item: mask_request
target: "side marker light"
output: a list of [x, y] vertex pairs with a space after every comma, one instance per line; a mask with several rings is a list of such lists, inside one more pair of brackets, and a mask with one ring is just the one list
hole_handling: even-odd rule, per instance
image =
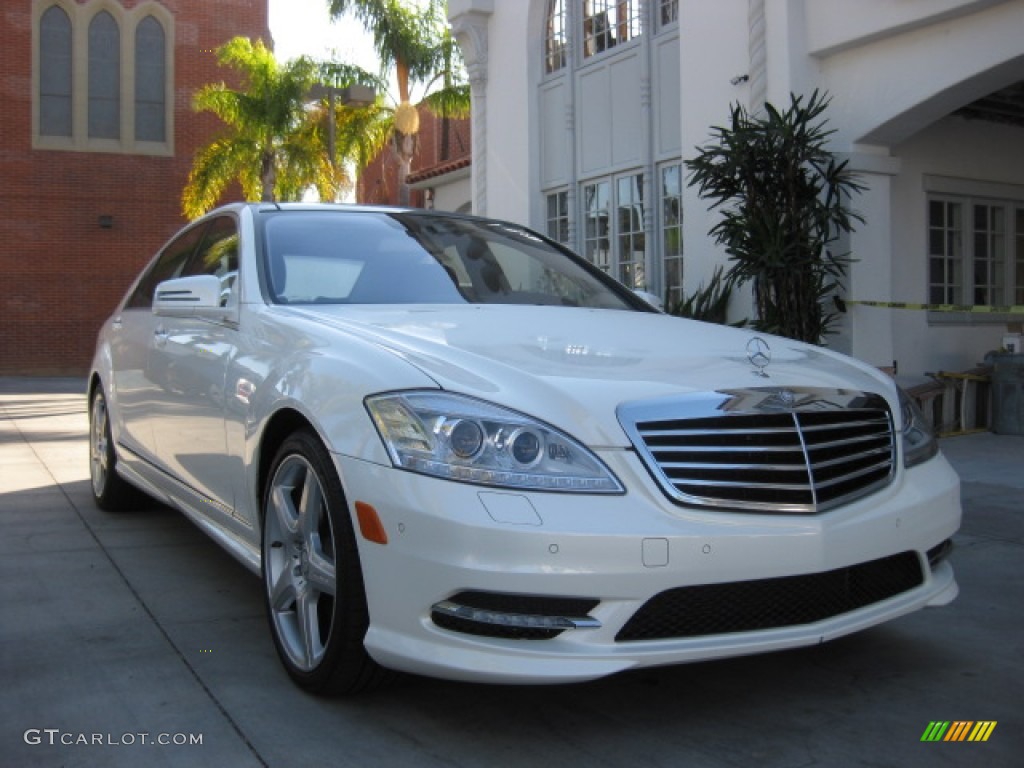
[[387, 533], [376, 509], [368, 503], [357, 501], [355, 507], [361, 534], [366, 540], [383, 545], [388, 543]]

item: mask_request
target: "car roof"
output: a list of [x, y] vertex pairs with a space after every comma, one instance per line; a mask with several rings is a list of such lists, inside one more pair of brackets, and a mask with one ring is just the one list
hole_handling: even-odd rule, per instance
[[225, 213], [237, 213], [247, 209], [255, 216], [284, 212], [322, 212], [356, 214], [365, 213], [375, 214], [438, 217], [476, 221], [510, 226], [522, 229], [529, 229], [529, 227], [502, 219], [478, 216], [474, 214], [404, 206], [362, 204], [357, 203], [285, 202], [237, 202], [226, 204], [212, 210], [193, 223]]
[[247, 209], [254, 215], [282, 212], [313, 212], [399, 214], [417, 216], [432, 216], [484, 221], [522, 227], [521, 225], [499, 219], [478, 216], [474, 214], [403, 206], [362, 204], [358, 203], [288, 202], [235, 202], [222, 205], [208, 212], [192, 223], [227, 213], [237, 213]]
[[293, 211], [314, 211], [353, 212], [408, 213], [423, 212], [423, 209], [397, 206], [371, 205], [352, 203], [326, 203], [304, 202], [260, 202], [244, 204], [258, 212]]

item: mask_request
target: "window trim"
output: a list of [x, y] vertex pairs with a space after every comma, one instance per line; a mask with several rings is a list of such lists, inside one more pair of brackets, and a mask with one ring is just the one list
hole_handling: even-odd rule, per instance
[[[200, 219], [177, 233], [165, 244], [150, 261], [127, 293], [121, 311], [139, 310], [152, 311], [155, 288], [161, 281], [177, 277], [194, 256], [204, 238], [210, 219]], [[175, 257], [180, 259], [174, 272], [159, 279], [153, 277], [157, 270], [165, 265], [166, 260], [171, 258], [172, 249], [178, 249], [175, 253]], [[194, 239], [188, 252], [182, 255], [180, 251], [182, 241], [187, 243], [189, 239]]]
[[[240, 231], [240, 224], [236, 215], [230, 211], [211, 217], [207, 220], [199, 242], [182, 267], [181, 276], [200, 275], [213, 275], [221, 279], [222, 297], [221, 307], [224, 311], [222, 322], [229, 325], [237, 323], [241, 304]], [[224, 274], [209, 271], [208, 266], [203, 260], [217, 244], [234, 239], [232, 258], [234, 269]], [[225, 295], [225, 278], [231, 278], [227, 285], [227, 294]]]
[[[32, 0], [32, 149], [45, 150], [167, 156], [175, 155], [174, 65], [175, 27], [173, 15], [160, 3], [148, 0], [128, 9], [113, 0], [88, 0], [83, 4], [68, 0]], [[54, 6], [60, 7], [70, 20], [72, 36], [71, 43], [72, 75], [71, 96], [71, 136], [41, 134], [41, 21], [43, 14]], [[94, 18], [105, 11], [111, 15], [119, 29], [119, 53], [120, 139], [89, 138], [89, 27]], [[136, 34], [139, 24], [150, 16], [162, 27], [164, 34], [164, 115], [165, 141], [136, 140], [135, 135], [135, 75], [136, 67], [135, 56]]]
[[[1003, 233], [1006, 250], [1003, 257], [1004, 280], [1002, 301], [992, 302], [989, 306], [1006, 306], [1014, 304], [1017, 283], [1021, 277], [1015, 272], [1024, 262], [1016, 249], [1024, 246], [1024, 235], [1017, 227], [1017, 211], [1024, 211], [1024, 186], [931, 176], [926, 176], [924, 203], [924, 254], [925, 258], [924, 285], [928, 302], [932, 304], [931, 237], [932, 223], [930, 209], [932, 202], [955, 203], [962, 206], [960, 231], [962, 254], [960, 296], [965, 305], [973, 305], [974, 291], [974, 205], [1001, 206], [1005, 212], [1005, 229]], [[999, 325], [1021, 320], [1021, 315], [1005, 313], [940, 312], [932, 310], [927, 312], [927, 324], [948, 326]]]

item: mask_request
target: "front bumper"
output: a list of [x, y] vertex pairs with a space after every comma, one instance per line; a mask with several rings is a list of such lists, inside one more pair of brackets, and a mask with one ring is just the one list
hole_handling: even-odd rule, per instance
[[[359, 500], [375, 507], [389, 536], [387, 545], [358, 540], [371, 621], [364, 645], [383, 666], [436, 677], [491, 682], [538, 683], [588, 680], [628, 669], [764, 652], [820, 643], [928, 606], [946, 604], [958, 594], [952, 568], [946, 560], [929, 567], [927, 552], [951, 537], [960, 524], [959, 480], [942, 456], [900, 474], [889, 487], [845, 506], [817, 515], [774, 515], [709, 511], [676, 506], [666, 499], [631, 451], [604, 451], [601, 457], [629, 490], [623, 497], [505, 491], [434, 479], [336, 454], [335, 459], [351, 508]], [[771, 580], [842, 569], [910, 552], [921, 563], [921, 583], [892, 596], [824, 619], [764, 629], [624, 642], [616, 637], [639, 609], [655, 595], [682, 587]], [[436, 607], [466, 592], [579, 599], [594, 607], [583, 617], [592, 620], [544, 639], [484, 636], [451, 629], [435, 621]]]

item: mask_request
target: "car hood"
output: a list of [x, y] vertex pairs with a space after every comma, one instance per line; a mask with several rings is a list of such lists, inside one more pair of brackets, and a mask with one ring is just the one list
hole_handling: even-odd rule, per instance
[[[615, 411], [621, 403], [721, 390], [810, 387], [870, 391], [885, 395], [897, 415], [893, 384], [875, 369], [828, 350], [769, 335], [653, 313], [556, 307], [487, 305], [448, 306], [426, 305], [413, 307], [365, 306], [289, 308], [295, 312], [346, 334], [358, 336], [396, 354], [434, 380], [442, 388], [495, 402], [544, 420], [594, 447], [628, 445]], [[769, 345], [771, 360], [762, 370], [751, 363], [746, 345], [757, 336]]]

